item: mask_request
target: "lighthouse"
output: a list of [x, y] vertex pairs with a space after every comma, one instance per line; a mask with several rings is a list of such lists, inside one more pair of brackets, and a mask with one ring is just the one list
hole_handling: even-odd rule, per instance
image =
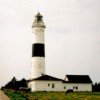
[[45, 25], [43, 21], [42, 16], [39, 12], [35, 17], [35, 19], [32, 25], [32, 58], [31, 79], [27, 80], [28, 84], [27, 83], [29, 90], [30, 88], [32, 92], [39, 91], [54, 91], [58, 92], [60, 91], [64, 92], [70, 89], [72, 89], [74, 91], [92, 91], [92, 82], [89, 76], [87, 75], [66, 75], [64, 80], [59, 78], [58, 78], [45, 74], [45, 47], [44, 34], [44, 30], [46, 26]]
[[31, 73], [31, 78], [36, 78], [41, 76], [45, 74], [45, 47], [44, 34], [44, 30], [46, 26], [45, 25], [42, 18], [44, 17], [38, 12], [38, 13], [35, 17], [35, 19], [32, 25], [32, 58]]

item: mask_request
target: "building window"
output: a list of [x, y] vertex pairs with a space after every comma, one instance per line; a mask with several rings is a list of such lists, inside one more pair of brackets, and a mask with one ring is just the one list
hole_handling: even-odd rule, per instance
[[52, 84], [52, 88], [55, 88], [55, 84], [53, 82]]
[[50, 86], [49, 82], [48, 84], [48, 88]]
[[78, 86], [73, 86], [74, 91], [75, 90], [78, 90]]
[[78, 90], [78, 86], [76, 86], [76, 90]]
[[66, 89], [66, 86], [64, 86], [64, 89]]
[[73, 89], [76, 89], [75, 85], [74, 87], [73, 85]]

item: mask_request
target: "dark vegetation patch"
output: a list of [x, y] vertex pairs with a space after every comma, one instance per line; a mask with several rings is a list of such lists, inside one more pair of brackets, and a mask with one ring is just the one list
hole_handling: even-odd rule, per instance
[[70, 93], [66, 94], [65, 92], [30, 92], [20, 91], [7, 89], [3, 91], [5, 92], [4, 93], [11, 99], [9, 100], [100, 100], [100, 92], [78, 92]]

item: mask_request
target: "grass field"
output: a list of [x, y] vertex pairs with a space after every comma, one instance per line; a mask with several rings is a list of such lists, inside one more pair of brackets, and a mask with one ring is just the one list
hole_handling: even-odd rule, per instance
[[5, 91], [4, 91], [6, 95], [11, 99], [9, 100], [100, 100], [100, 92], [76, 92], [67, 94], [64, 92], [31, 92], [17, 91], [11, 90], [7, 90]]

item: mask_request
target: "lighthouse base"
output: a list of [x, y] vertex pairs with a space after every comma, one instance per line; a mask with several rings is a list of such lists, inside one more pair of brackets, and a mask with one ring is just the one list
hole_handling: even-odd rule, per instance
[[31, 74], [31, 78], [36, 78], [41, 76], [45, 74], [45, 58], [43, 57], [33, 57], [32, 59], [32, 63]]

